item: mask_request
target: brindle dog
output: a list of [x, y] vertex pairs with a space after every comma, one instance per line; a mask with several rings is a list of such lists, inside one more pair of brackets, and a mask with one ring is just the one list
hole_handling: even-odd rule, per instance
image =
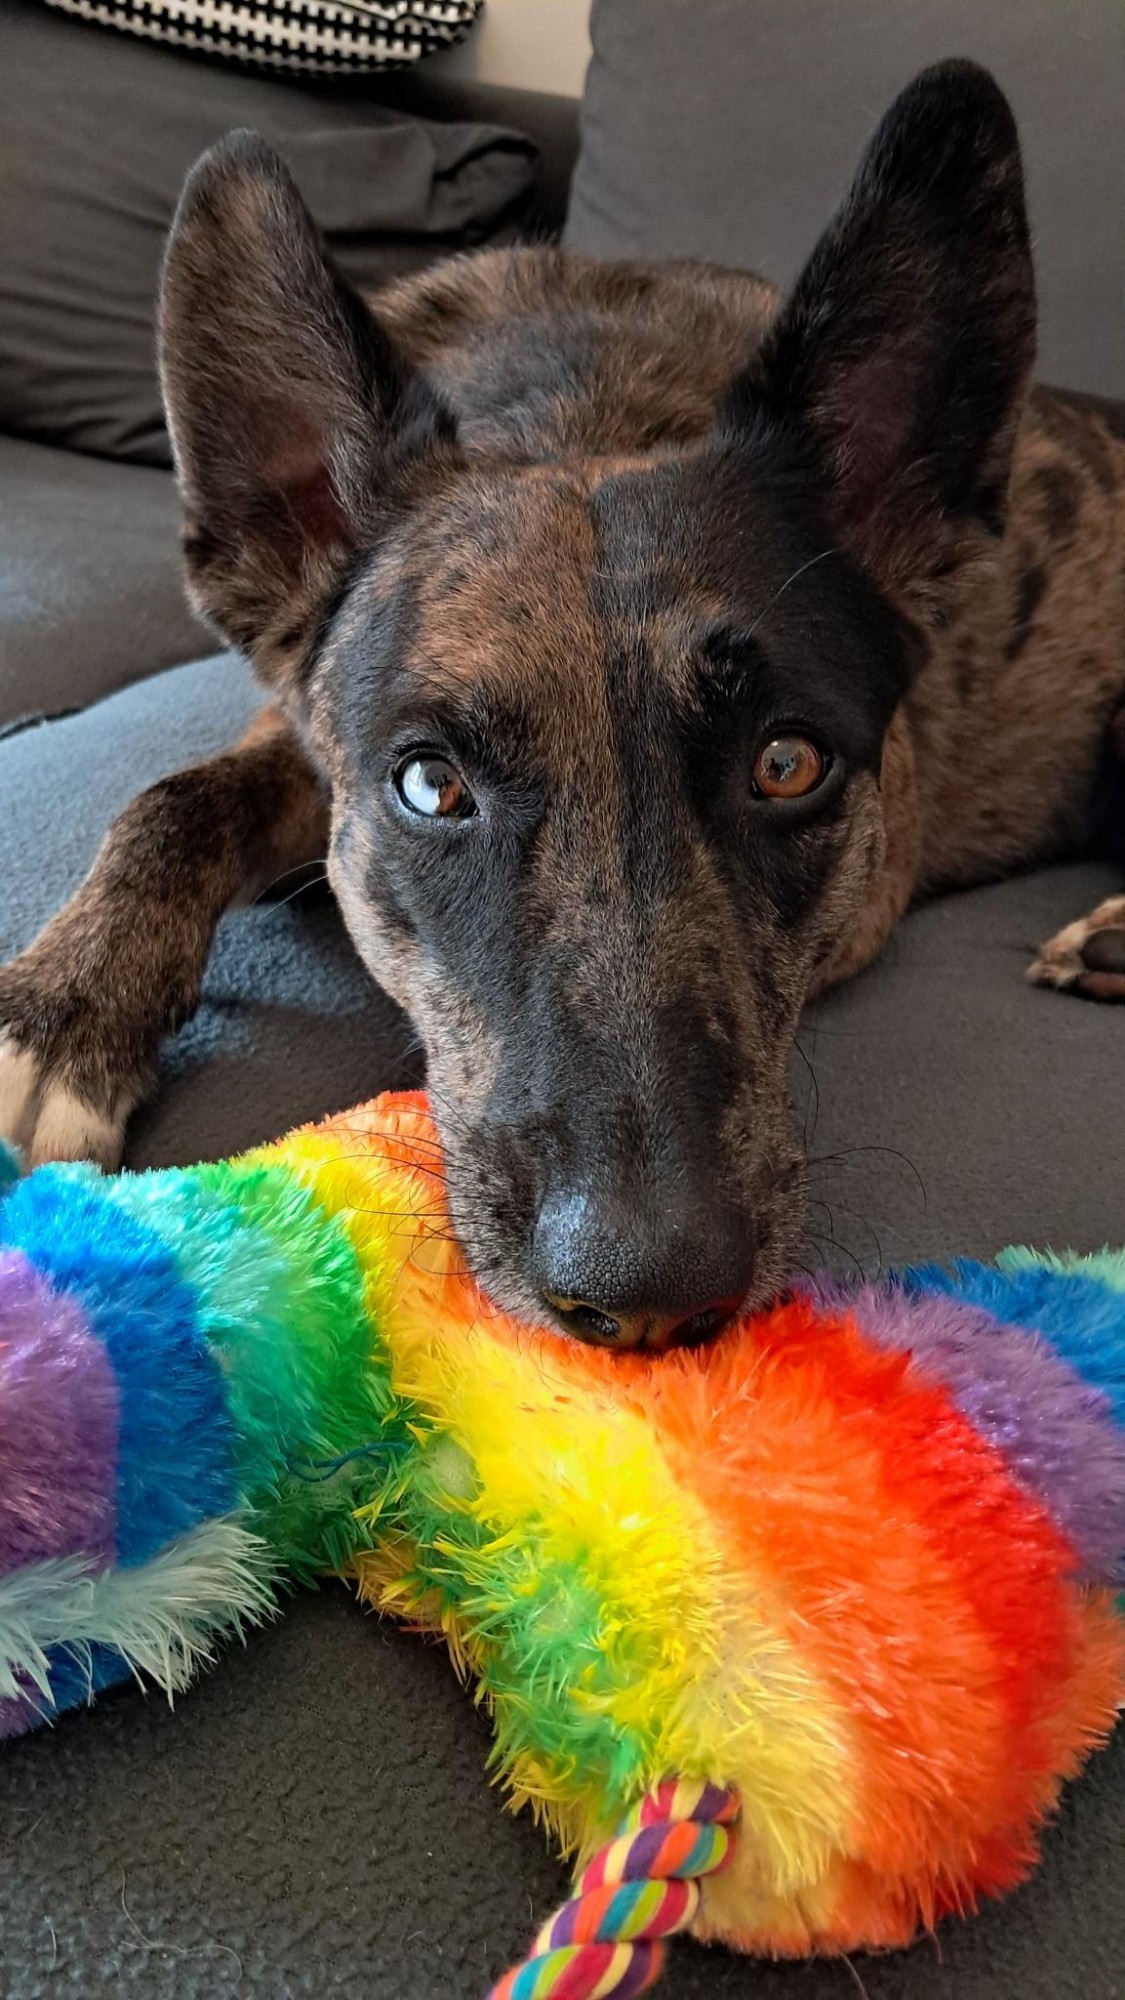
[[[787, 1058], [808, 995], [869, 963], [913, 898], [1087, 846], [1098, 809], [1122, 814], [1114, 718], [1125, 697], [1125, 428], [1115, 406], [1029, 387], [1036, 314], [1017, 134], [1002, 93], [979, 68], [954, 62], [923, 73], [883, 119], [848, 197], [786, 302], [758, 279], [691, 265], [605, 265], [541, 248], [466, 257], [386, 290], [370, 309], [334, 273], [281, 162], [245, 134], [212, 150], [190, 176], [168, 250], [161, 308], [163, 381], [185, 507], [192, 599], [251, 660], [274, 701], [237, 748], [152, 787], [119, 818], [79, 893], [0, 978], [0, 1128], [42, 1157], [118, 1158], [126, 1116], [152, 1081], [158, 1044], [194, 1007], [216, 919], [299, 862], [327, 854], [330, 879], [362, 958], [418, 1026], [444, 1144], [451, 1214], [471, 1266], [498, 1302], [591, 1338], [631, 1343], [702, 1337], [741, 1298], [763, 1299], [783, 1281], [801, 1236], [803, 1171], [787, 1114]], [[1045, 945], [1031, 976], [1102, 999], [1125, 998], [1125, 897]]]

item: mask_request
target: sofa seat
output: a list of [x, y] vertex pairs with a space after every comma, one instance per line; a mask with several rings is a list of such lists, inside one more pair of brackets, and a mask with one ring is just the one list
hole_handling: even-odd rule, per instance
[[[110, 1983], [151, 1996], [355, 1994], [369, 2000], [467, 2000], [519, 1949], [564, 1882], [528, 1815], [508, 1816], [486, 1778], [487, 1727], [436, 1648], [366, 1616], [336, 1587], [292, 1600], [278, 1625], [249, 1635], [175, 1709], [130, 1688], [5, 1749], [0, 1818], [6, 1887], [0, 1986], [8, 2000], [81, 2000]], [[936, 902], [909, 917], [876, 968], [810, 1010], [800, 1039], [807, 1062], [794, 1065], [794, 1095], [816, 1165], [808, 1258], [848, 1268], [963, 1251], [988, 1257], [1011, 1238], [1088, 1249], [1125, 1236], [1120, 1180], [1120, 1012], [1032, 990], [1021, 977], [1032, 945], [1115, 885], [1108, 871], [1088, 865], [1052, 869]], [[329, 898], [265, 901], [224, 918], [197, 1017], [167, 1049], [157, 1098], [130, 1127], [130, 1165], [174, 1164], [237, 1149], [421, 1074], [408, 1027], [362, 970]], [[19, 948], [82, 875], [112, 814], [144, 783], [233, 739], [260, 699], [242, 663], [224, 654], [139, 681], [77, 715], [0, 741], [0, 956]], [[1120, 1736], [1068, 1796], [1035, 1881], [1003, 1906], [940, 1929], [939, 1945], [859, 1964], [869, 2000], [972, 1995], [973, 2000], [1085, 2000], [1120, 1992], [1120, 1812], [1125, 1752]], [[682, 1945], [664, 1989], [671, 2000], [839, 2000], [854, 1989], [845, 1967], [759, 1967]]]

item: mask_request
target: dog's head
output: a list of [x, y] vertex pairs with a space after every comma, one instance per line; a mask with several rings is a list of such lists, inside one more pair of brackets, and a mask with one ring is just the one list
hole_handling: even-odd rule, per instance
[[802, 1162], [788, 1129], [787, 1065], [803, 1000], [847, 944], [875, 890], [886, 852], [886, 741], [946, 577], [1001, 531], [1010, 454], [1033, 348], [1034, 305], [1016, 134], [1004, 98], [979, 69], [950, 63], [917, 79], [882, 122], [847, 200], [789, 298], [693, 438], [660, 439], [635, 452], [535, 454], [518, 435], [481, 447], [480, 429], [417, 372], [329, 266], [288, 175], [257, 141], [236, 137], [205, 158], [188, 183], [170, 248], [163, 294], [163, 377], [187, 513], [187, 562], [196, 600], [276, 688], [332, 786], [331, 876], [360, 952], [418, 1026], [445, 1151], [451, 1213], [473, 1269], [499, 1302], [595, 1339], [699, 1337], [737, 1300], [768, 1296], [784, 1279], [802, 1234]]

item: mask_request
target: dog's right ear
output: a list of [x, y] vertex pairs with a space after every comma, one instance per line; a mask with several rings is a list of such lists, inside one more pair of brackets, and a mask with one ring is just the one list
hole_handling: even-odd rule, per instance
[[175, 219], [164, 265], [160, 305], [160, 363], [166, 410], [185, 507], [185, 551], [192, 598], [223, 634], [248, 652], [266, 678], [281, 678], [357, 548], [371, 545], [385, 529], [421, 459], [449, 456], [454, 421], [433, 390], [410, 367], [375, 318], [332, 267], [293, 180], [279, 157], [252, 133], [233, 133], [204, 156], [189, 176]]

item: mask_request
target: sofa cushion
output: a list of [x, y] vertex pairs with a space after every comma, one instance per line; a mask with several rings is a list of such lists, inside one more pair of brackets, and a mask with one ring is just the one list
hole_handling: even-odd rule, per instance
[[1041, 376], [1110, 396], [1125, 393], [1125, 236], [1121, 230], [1122, 78], [1125, 74], [1125, 10], [1118, 0], [1084, 0], [1080, 8], [1062, 11], [1055, 0], [984, 6], [973, 0], [793, 0], [775, 7], [758, 0], [668, 0], [593, 0], [593, 54], [582, 110], [582, 140], [565, 237], [568, 247], [600, 256], [689, 256], [762, 272], [782, 284], [790, 282], [840, 197], [877, 118], [917, 69], [950, 55], [972, 56], [992, 69], [1011, 98], [1022, 128], [1041, 295]]
[[357, 74], [408, 64], [457, 44], [473, 26], [483, 0], [446, 0], [436, 9], [430, 0], [341, 0], [304, 0], [298, 9], [288, 0], [242, 0], [238, 9], [217, 9], [211, 0], [47, 0], [61, 10], [136, 35], [200, 51], [228, 61], [285, 72]]
[[170, 472], [120, 465], [0, 434], [0, 729], [20, 715], [80, 706], [140, 675], [198, 655], [209, 635], [188, 609], [179, 572], [179, 501]]
[[[191, 2000], [227, 1992], [314, 1994], [325, 1988], [383, 1999], [465, 2000], [519, 1950], [563, 1882], [529, 1816], [507, 1816], [485, 1776], [487, 1728], [436, 1649], [366, 1618], [335, 1589], [288, 1603], [281, 1623], [229, 1652], [175, 1711], [128, 1688], [5, 1750], [0, 1802], [0, 1910], [6, 2000], [92, 1993], [108, 1981]], [[1125, 1235], [1120, 1189], [1121, 1013], [1029, 989], [1021, 977], [1030, 946], [1114, 885], [1108, 870], [1076, 865], [935, 902], [908, 918], [877, 968], [810, 1010], [801, 1038], [819, 1102], [799, 1061], [793, 1085], [815, 1165], [812, 1257], [867, 1263], [964, 1251], [990, 1255], [1011, 1237], [1088, 1249]], [[128, 1140], [131, 1165], [172, 1163], [225, 1152], [419, 1075], [407, 1029], [361, 970], [330, 902], [300, 896], [225, 917], [197, 1017], [166, 1051], [157, 1101], [135, 1119]], [[139, 787], [191, 757], [213, 753], [240, 731], [260, 698], [239, 660], [223, 655], [148, 679], [77, 716], [0, 742], [0, 956], [19, 948], [82, 875], [112, 814]], [[983, 2000], [1076, 2000], [1118, 1992], [1125, 1968], [1121, 1870], [1105, 1864], [1123, 1841], [1125, 1745], [1120, 1735], [1066, 1800], [1035, 1883], [1007, 1904], [941, 1928], [939, 1945], [861, 1963], [869, 2000], [939, 2000], [958, 1992]], [[670, 2000], [732, 2000], [750, 1990], [768, 2000], [836, 2000], [852, 1987], [839, 1967], [761, 1968], [684, 1946], [662, 1990]]]
[[426, 120], [375, 101], [370, 86], [283, 82], [227, 68], [54, 13], [32, 0], [0, 0], [0, 186], [0, 427], [86, 451], [157, 465], [170, 462], [154, 364], [154, 304], [163, 245], [186, 171], [202, 151], [232, 127], [252, 126], [282, 151], [345, 271], [360, 287], [373, 287], [395, 272], [415, 268], [446, 251], [509, 234], [534, 188], [536, 148], [522, 135], [489, 125]]

